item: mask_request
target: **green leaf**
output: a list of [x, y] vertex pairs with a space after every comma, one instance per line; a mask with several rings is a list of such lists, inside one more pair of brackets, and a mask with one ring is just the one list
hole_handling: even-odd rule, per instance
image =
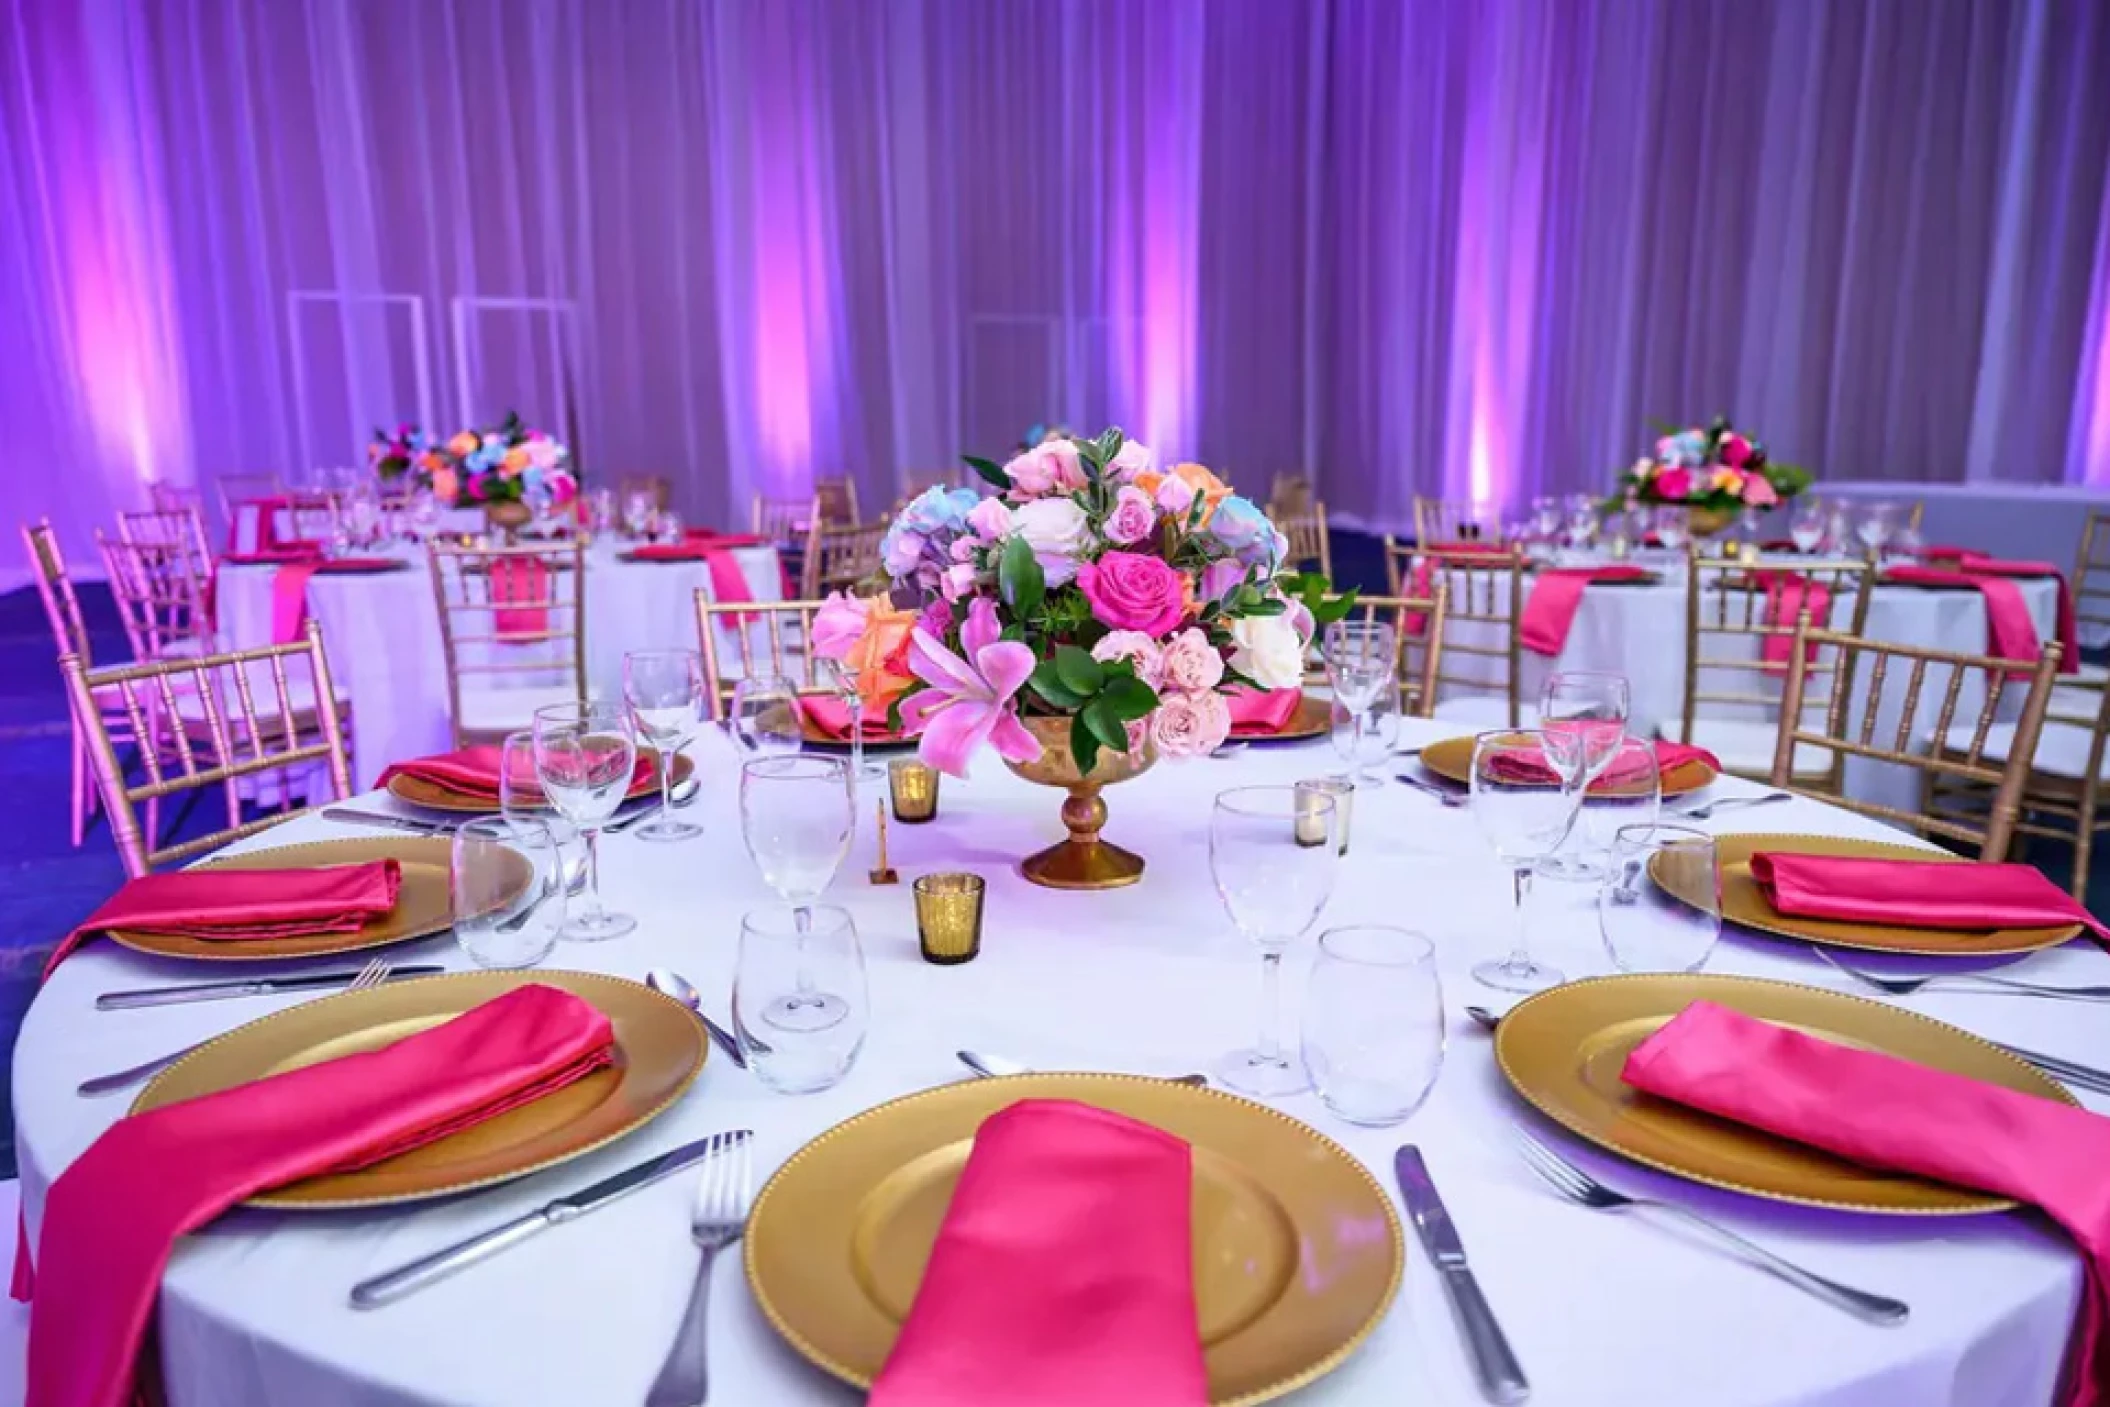
[[1319, 626], [1329, 625], [1345, 618], [1356, 606], [1355, 593], [1352, 589], [1349, 593], [1330, 601], [1322, 600], [1310, 607], [1315, 622]]
[[1084, 650], [1074, 645], [1062, 645], [1057, 648], [1054, 660], [1061, 681], [1074, 693], [1083, 697], [1089, 697], [1098, 693], [1106, 681], [1106, 667]]
[[1127, 752], [1127, 736], [1125, 724], [1105, 698], [1094, 698], [1078, 716], [1101, 746], [1120, 753]]
[[1099, 460], [1102, 464], [1111, 463], [1122, 447], [1126, 438], [1123, 431], [1118, 427], [1109, 426], [1102, 431], [1095, 444]]
[[1006, 541], [999, 566], [999, 590], [1004, 601], [1016, 619], [1023, 620], [1039, 608], [1045, 594], [1045, 576], [1029, 544], [1022, 535], [1014, 535]]
[[1123, 723], [1147, 717], [1158, 705], [1158, 697], [1154, 690], [1131, 674], [1110, 678], [1098, 697]]
[[976, 456], [963, 456], [964, 462], [984, 480], [1000, 490], [1009, 490], [1012, 484], [1000, 465], [988, 459]]
[[1084, 716], [1081, 712], [1073, 717], [1070, 740], [1074, 757], [1080, 776], [1088, 776], [1096, 765], [1100, 746]]
[[1031, 686], [1038, 695], [1052, 706], [1066, 710], [1076, 709], [1086, 701], [1085, 697], [1071, 690], [1062, 680], [1053, 659], [1039, 662], [1030, 679]]
[[1288, 608], [1286, 603], [1278, 599], [1264, 598], [1242, 608], [1238, 614], [1249, 617], [1271, 617], [1285, 614]]

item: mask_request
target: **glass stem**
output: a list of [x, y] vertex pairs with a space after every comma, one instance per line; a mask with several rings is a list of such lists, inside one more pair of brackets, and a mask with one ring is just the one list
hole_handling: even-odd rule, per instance
[[851, 781], [853, 798], [864, 773], [864, 744], [863, 740], [864, 702], [861, 690], [850, 692], [848, 700], [852, 723], [852, 776]]
[[1268, 1064], [1283, 1063], [1278, 1035], [1280, 999], [1280, 972], [1282, 956], [1281, 951], [1268, 951], [1263, 953], [1262, 1009], [1259, 1035], [1256, 1045], [1256, 1051], [1262, 1062]]
[[585, 911], [581, 918], [588, 921], [597, 920], [602, 913], [598, 851], [599, 828], [581, 828], [587, 854], [587, 887]]
[[811, 930], [812, 912], [810, 906], [801, 905], [794, 907], [794, 921], [797, 934], [795, 941], [795, 988], [801, 998], [809, 997], [814, 992], [814, 982], [807, 962], [808, 936]]
[[671, 822], [671, 777], [675, 753], [663, 748], [659, 751], [658, 764], [662, 802], [660, 822]]
[[1527, 900], [1531, 889], [1532, 867], [1524, 864], [1513, 869], [1513, 893], [1516, 924], [1511, 953], [1505, 964], [1506, 970], [1519, 975], [1530, 972], [1531, 964], [1528, 947]]

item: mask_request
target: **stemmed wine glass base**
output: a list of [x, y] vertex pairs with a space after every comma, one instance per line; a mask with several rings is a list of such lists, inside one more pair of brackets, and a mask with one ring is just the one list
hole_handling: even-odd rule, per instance
[[561, 934], [564, 939], [579, 942], [599, 942], [623, 936], [635, 930], [638, 922], [632, 915], [605, 910], [597, 913], [576, 916], [568, 921]]
[[703, 828], [696, 824], [668, 818], [664, 818], [641, 824], [635, 832], [637, 837], [644, 840], [658, 842], [672, 842], [690, 839], [703, 834]]
[[1219, 1061], [1213, 1072], [1218, 1081], [1231, 1090], [1257, 1098], [1281, 1098], [1305, 1092], [1313, 1087], [1301, 1060], [1292, 1060], [1286, 1053], [1270, 1057], [1254, 1047], [1231, 1052]]
[[1534, 868], [1537, 876], [1561, 882], [1576, 882], [1599, 881], [1605, 877], [1606, 872], [1602, 857], [1579, 854], [1564, 854], [1556, 853], [1537, 862]]
[[1532, 993], [1558, 985], [1567, 980], [1559, 970], [1535, 961], [1512, 959], [1485, 961], [1473, 967], [1471, 976], [1483, 985], [1502, 991], [1522, 993]]
[[809, 1032], [831, 1028], [844, 1020], [849, 1013], [849, 1005], [844, 999], [831, 993], [817, 992], [803, 992], [773, 1000], [763, 1009], [762, 1016], [765, 1023], [786, 1031]]

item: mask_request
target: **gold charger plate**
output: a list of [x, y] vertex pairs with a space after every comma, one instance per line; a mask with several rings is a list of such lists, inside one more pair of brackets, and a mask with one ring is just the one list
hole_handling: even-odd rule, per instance
[[790, 1159], [764, 1187], [749, 1219], [745, 1256], [748, 1280], [767, 1319], [798, 1352], [834, 1376], [867, 1389], [885, 1361], [912, 1301], [974, 1135], [984, 1118], [1025, 1098], [1068, 1098], [1129, 1115], [1188, 1140], [1194, 1147], [1194, 1247], [1198, 1316], [1213, 1404], [1258, 1404], [1313, 1381], [1344, 1361], [1381, 1319], [1398, 1288], [1404, 1264], [1403, 1234], [1390, 1200], [1364, 1167], [1332, 1141], [1273, 1109], [1225, 1094], [1130, 1075], [1036, 1074], [957, 1083], [885, 1103], [822, 1134]]
[[[399, 799], [414, 805], [440, 811], [479, 814], [497, 814], [501, 808], [495, 796], [487, 800], [468, 796], [418, 778], [400, 775], [389, 778], [387, 790]], [[656, 795], [661, 787], [656, 764], [642, 781], [630, 788], [624, 797], [627, 802]], [[677, 785], [689, 778], [696, 765], [686, 754], [677, 753], [672, 767], [673, 783]], [[546, 800], [523, 804], [525, 809], [540, 810], [549, 809]], [[657, 760], [657, 749], [640, 745], [639, 754]]]
[[[446, 932], [453, 922], [449, 889], [450, 840], [436, 837], [390, 836], [308, 842], [246, 852], [205, 862], [196, 870], [246, 870], [335, 867], [395, 858], [401, 866], [402, 882], [395, 908], [356, 930], [264, 939], [209, 939], [109, 930], [107, 936], [126, 947], [153, 955], [223, 961], [277, 960], [352, 952]], [[523, 857], [509, 856], [517, 870], [506, 903], [533, 882], [533, 868]]]
[[1840, 1044], [1884, 1053], [2072, 1105], [2072, 1096], [2034, 1068], [1966, 1031], [1894, 1006], [1798, 984], [1708, 974], [1635, 974], [1576, 981], [1529, 997], [1504, 1016], [1495, 1034], [1495, 1057], [1509, 1085], [1540, 1111], [1584, 1139], [1643, 1164], [1703, 1183], [1780, 1201], [1885, 1214], [1973, 1214], [2007, 1210], [2011, 1200], [1863, 1167], [1817, 1150], [1635, 1090], [1620, 1078], [1627, 1054], [1692, 1002], [1706, 1000]]
[[[822, 752], [848, 754], [854, 749], [850, 739], [836, 736], [820, 726], [802, 712], [800, 716], [801, 733], [806, 746]], [[866, 753], [904, 751], [918, 746], [920, 735], [872, 734], [868, 730], [863, 745]]]
[[1300, 741], [1329, 734], [1331, 730], [1331, 700], [1304, 693], [1297, 710], [1281, 729], [1271, 732], [1233, 727], [1229, 736], [1234, 741], [1259, 745]]
[[573, 992], [610, 1017], [618, 1050], [613, 1065], [499, 1116], [357, 1171], [314, 1177], [256, 1195], [249, 1204], [297, 1211], [405, 1203], [503, 1182], [579, 1157], [630, 1133], [671, 1107], [701, 1072], [707, 1053], [702, 1027], [686, 1007], [640, 984], [598, 973], [535, 971], [462, 973], [393, 983], [314, 1000], [237, 1028], [201, 1047], [155, 1078], [131, 1105], [134, 1113], [230, 1088], [285, 1071], [381, 1047], [433, 1027], [522, 985], [538, 983]]
[[[1470, 786], [1473, 751], [1477, 735], [1462, 735], [1425, 745], [1419, 754], [1422, 765], [1435, 775], [1463, 786]], [[1680, 764], [1663, 773], [1661, 794], [1665, 797], [1682, 796], [1698, 790], [1712, 783], [1719, 775], [1718, 771], [1703, 761], [1695, 759]], [[1617, 794], [1616, 789], [1592, 788], [1598, 796]]]
[[[1782, 914], [1772, 907], [1750, 871], [1750, 857], [1761, 851], [1862, 858], [1874, 858], [1971, 864], [1970, 860], [1938, 850], [1899, 844], [1801, 834], [1736, 834], [1717, 837], [1722, 917], [1743, 927], [1826, 946], [1921, 956], [1986, 956], [2028, 953], [2069, 941], [2082, 931], [2078, 923], [2054, 928], [1986, 930], [1947, 930], [1804, 918]], [[1672, 876], [1667, 883], [1654, 856], [1650, 859], [1650, 877], [1664, 892], [1690, 905], [1701, 897], [1692, 891], [1693, 876]]]

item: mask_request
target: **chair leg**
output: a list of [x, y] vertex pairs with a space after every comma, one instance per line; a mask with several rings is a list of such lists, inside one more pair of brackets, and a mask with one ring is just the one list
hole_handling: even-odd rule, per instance
[[83, 844], [89, 810], [93, 803], [90, 794], [92, 788], [87, 776], [88, 766], [87, 747], [77, 720], [73, 723], [71, 749], [71, 845], [77, 849]]
[[2085, 904], [2092, 850], [2093, 817], [2084, 817], [2081, 824], [2077, 825], [2074, 853], [2074, 869], [2071, 893], [2076, 902]]

